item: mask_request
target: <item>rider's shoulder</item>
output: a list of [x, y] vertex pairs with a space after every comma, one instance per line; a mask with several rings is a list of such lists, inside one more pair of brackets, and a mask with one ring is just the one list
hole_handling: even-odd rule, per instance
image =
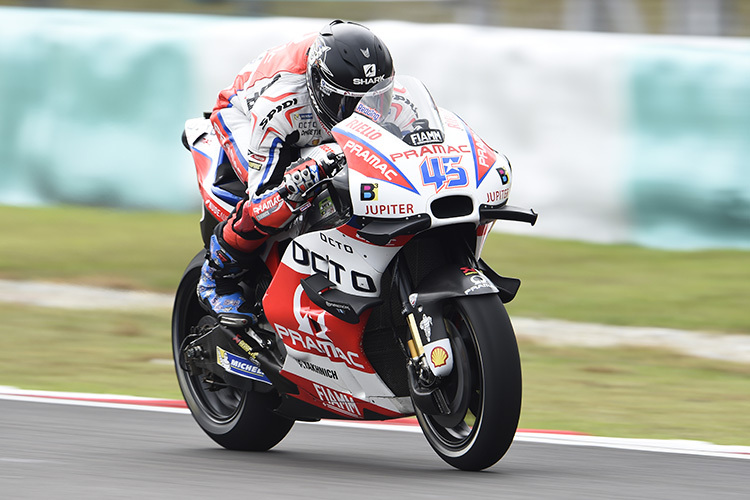
[[253, 96], [253, 103], [248, 102], [248, 108], [260, 123], [266, 116], [269, 123], [284, 119], [284, 115], [292, 108], [306, 107], [311, 105], [311, 99], [307, 89], [304, 75], [291, 75], [287, 74], [281, 76], [271, 85], [260, 93]]
[[253, 86], [256, 82], [283, 77], [287, 78], [291, 75], [304, 76], [306, 72], [308, 50], [315, 38], [307, 36], [265, 51], [245, 66], [242, 72], [253, 75], [248, 82]]
[[251, 119], [253, 126], [251, 141], [252, 146], [260, 148], [268, 146], [277, 138], [284, 139], [295, 131], [305, 127], [304, 122], [314, 119], [314, 112], [309, 94], [303, 82], [302, 86], [280, 86], [272, 92], [266, 92], [256, 100], [251, 110]]

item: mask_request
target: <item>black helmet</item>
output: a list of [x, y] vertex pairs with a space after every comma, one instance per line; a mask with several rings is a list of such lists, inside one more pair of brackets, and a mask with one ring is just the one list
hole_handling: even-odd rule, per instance
[[307, 84], [315, 111], [325, 126], [330, 129], [339, 122], [352, 114], [361, 97], [375, 84], [392, 78], [394, 71], [391, 57], [386, 45], [367, 28], [357, 23], [335, 20], [321, 31], [309, 50], [307, 64]]

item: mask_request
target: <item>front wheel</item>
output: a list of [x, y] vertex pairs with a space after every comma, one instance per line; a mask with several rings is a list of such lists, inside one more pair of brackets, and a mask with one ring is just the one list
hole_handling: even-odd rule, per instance
[[441, 386], [452, 411], [450, 415], [428, 415], [417, 409], [416, 413], [421, 427], [430, 445], [445, 462], [461, 470], [481, 470], [491, 466], [501, 459], [510, 446], [515, 435], [520, 414], [522, 386], [520, 358], [514, 332], [509, 318], [499, 297], [494, 294], [452, 299], [446, 303], [444, 317], [454, 355], [454, 369]]
[[172, 340], [174, 361], [179, 385], [185, 400], [195, 420], [211, 439], [227, 449], [250, 451], [265, 451], [279, 443], [287, 434], [295, 422], [272, 412], [273, 408], [277, 405], [279, 396], [276, 392], [262, 393], [237, 389], [230, 386], [206, 383], [206, 374], [192, 374], [184, 368], [181, 362], [182, 346], [194, 327], [215, 321], [211, 316], [207, 316], [197, 298], [196, 289], [205, 253], [200, 252], [187, 267], [176, 293], [172, 322]]

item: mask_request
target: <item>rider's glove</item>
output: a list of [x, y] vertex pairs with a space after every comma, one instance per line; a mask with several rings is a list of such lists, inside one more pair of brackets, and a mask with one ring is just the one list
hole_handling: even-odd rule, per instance
[[285, 173], [282, 185], [286, 190], [287, 194], [285, 198], [290, 202], [299, 203], [305, 200], [304, 193], [313, 185], [326, 176], [324, 171], [316, 160], [309, 158], [304, 158], [289, 166]]

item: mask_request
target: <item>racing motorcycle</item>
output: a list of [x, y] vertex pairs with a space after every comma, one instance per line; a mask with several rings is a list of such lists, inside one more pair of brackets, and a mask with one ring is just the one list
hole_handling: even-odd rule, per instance
[[[288, 231], [267, 241], [255, 255], [256, 262], [241, 283], [248, 302], [253, 304], [259, 322], [245, 329], [226, 328], [199, 301], [195, 291], [206, 252], [204, 247], [187, 266], [176, 293], [172, 323], [172, 346], [179, 385], [195, 421], [217, 443], [227, 449], [265, 451], [282, 441], [296, 421], [316, 421], [321, 419], [384, 420], [415, 415], [429, 444], [446, 463], [463, 470], [481, 470], [498, 462], [513, 442], [520, 414], [522, 385], [518, 346], [504, 304], [514, 299], [521, 281], [496, 274], [480, 257], [485, 239], [496, 220], [536, 223], [536, 212], [507, 205], [511, 182], [511, 165], [477, 136], [457, 115], [436, 106], [426, 87], [415, 78], [401, 76], [391, 85], [377, 85], [360, 100], [355, 112], [332, 130], [335, 142], [303, 150], [301, 156], [321, 157], [328, 176], [311, 188]], [[216, 223], [227, 218], [246, 189], [232, 170], [206, 117], [187, 120], [182, 142], [192, 152], [203, 202], [202, 235], [206, 247]]]

